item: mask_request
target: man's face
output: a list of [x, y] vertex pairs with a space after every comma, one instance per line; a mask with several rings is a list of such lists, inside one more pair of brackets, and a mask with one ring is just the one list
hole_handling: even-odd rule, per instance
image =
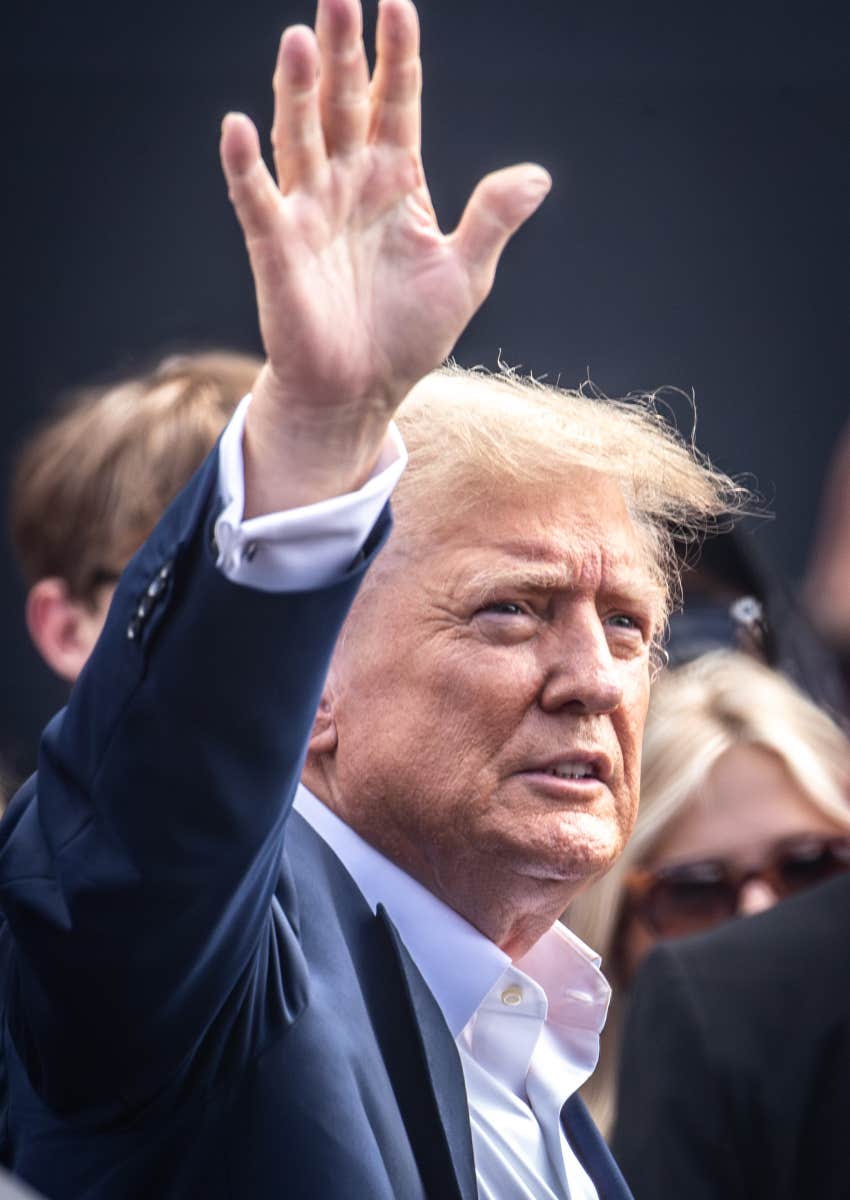
[[438, 543], [408, 554], [402, 530], [380, 580], [359, 600], [334, 661], [328, 690], [337, 739], [329, 800], [350, 825], [476, 924], [475, 910], [533, 886], [567, 899], [615, 860], [630, 832], [637, 810], [641, 740], [649, 693], [650, 651], [663, 600], [645, 562], [645, 550], [616, 484], [598, 473], [577, 467], [556, 487], [512, 492], [447, 529]]

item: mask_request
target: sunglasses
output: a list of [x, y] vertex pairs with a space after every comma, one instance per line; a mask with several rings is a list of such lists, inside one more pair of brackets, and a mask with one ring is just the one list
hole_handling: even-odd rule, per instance
[[850, 837], [805, 835], [786, 839], [775, 844], [765, 862], [757, 868], [741, 870], [720, 858], [680, 863], [653, 871], [635, 870], [626, 878], [627, 911], [637, 917], [655, 934], [661, 937], [681, 936], [702, 931], [737, 915], [741, 890], [749, 881], [757, 879], [767, 884], [780, 900], [850, 869]]

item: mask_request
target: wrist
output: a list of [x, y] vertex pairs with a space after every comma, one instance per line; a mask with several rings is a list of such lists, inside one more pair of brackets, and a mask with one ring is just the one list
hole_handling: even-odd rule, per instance
[[382, 451], [394, 406], [386, 401], [337, 403], [305, 403], [303, 392], [296, 395], [276, 377], [268, 363], [258, 378], [246, 417], [243, 441], [245, 472], [245, 517], [298, 508], [358, 490], [369, 477]]

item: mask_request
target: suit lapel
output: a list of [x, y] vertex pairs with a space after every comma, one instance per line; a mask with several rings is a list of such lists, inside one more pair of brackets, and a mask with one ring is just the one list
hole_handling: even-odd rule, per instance
[[[294, 888], [282, 877], [278, 899], [291, 905], [296, 924], [298, 907], [310, 914], [310, 928], [327, 931], [337, 927], [347, 965], [353, 964], [372, 1028], [422, 1183], [422, 1192], [403, 1173], [394, 1179], [399, 1199], [423, 1195], [430, 1200], [478, 1200], [464, 1079], [456, 1047], [441, 1011], [382, 905], [376, 917], [335, 852], [297, 811], [291, 815], [287, 836], [287, 852], [293, 866]], [[322, 941], [322, 954], [327, 954], [327, 943]]]
[[[420, 1077], [424, 1073], [432, 1119], [428, 1123], [416, 1118], [406, 1123], [429, 1195], [441, 1199], [476, 1200], [477, 1190], [466, 1090], [458, 1053], [442, 1013], [383, 906], [379, 904], [377, 918], [389, 941], [400, 969], [415, 1039], [421, 1055]], [[422, 1104], [422, 1095], [417, 1099], [408, 1094], [407, 1102]], [[414, 1091], [421, 1088], [421, 1079], [414, 1079]], [[405, 1078], [413, 1078], [408, 1070]]]
[[632, 1194], [601, 1135], [591, 1119], [584, 1104], [578, 1095], [574, 1093], [561, 1109], [561, 1119], [569, 1142], [582, 1166], [594, 1183], [600, 1200], [633, 1200]]

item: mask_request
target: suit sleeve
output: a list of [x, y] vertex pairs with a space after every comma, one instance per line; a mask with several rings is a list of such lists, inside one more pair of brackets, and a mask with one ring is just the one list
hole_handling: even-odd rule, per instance
[[[355, 564], [336, 581], [315, 590], [273, 594], [232, 584], [215, 567], [212, 539], [217, 502], [215, 453], [166, 515], [121, 579], [102, 638], [64, 710], [44, 732], [37, 775], [21, 790], [0, 828], [0, 898], [14, 947], [9, 1020], [18, 1051], [39, 1094], [59, 1112], [120, 1098], [130, 1107], [141, 1105], [172, 1073], [187, 1070], [206, 1042], [233, 1043], [233, 996], [241, 988], [241, 1011], [269, 986], [262, 973], [277, 969], [276, 1005], [292, 1020], [305, 1001], [306, 977], [298, 957], [296, 908], [272, 898], [279, 883], [286, 821], [333, 646], [361, 579], [390, 526], [386, 510]], [[242, 1028], [239, 1037], [256, 1041], [257, 1029]]]
[[617, 1119], [612, 1141], [612, 1150], [637, 1200], [733, 1200], [745, 1200], [744, 1175], [732, 1133], [722, 1075], [714, 1063], [702, 1004], [672, 947], [662, 945], [652, 953], [636, 977], [626, 1021], [621, 1056]]

